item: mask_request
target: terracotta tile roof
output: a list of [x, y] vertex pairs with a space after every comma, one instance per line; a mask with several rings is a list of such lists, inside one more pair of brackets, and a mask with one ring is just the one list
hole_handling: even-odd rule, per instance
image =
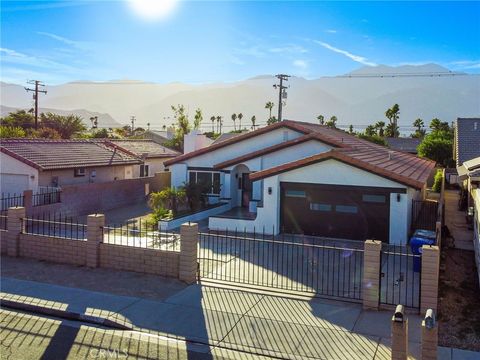
[[143, 163], [139, 158], [119, 148], [112, 148], [99, 141], [83, 140], [58, 140], [36, 139], [0, 139], [0, 151], [17, 159], [31, 166], [41, 170], [62, 169], [99, 166], [138, 164]]
[[250, 174], [250, 179], [254, 181], [258, 180], [330, 159], [335, 159], [348, 164], [403, 184], [414, 188], [421, 189], [429, 177], [436, 164], [429, 160], [419, 158], [406, 153], [396, 152], [383, 148], [383, 151], [366, 149], [362, 150], [348, 149], [336, 149], [323, 153], [258, 172]]
[[110, 143], [119, 146], [124, 149], [134, 154], [139, 157], [146, 155], [146, 158], [168, 158], [175, 157], [180, 155], [180, 153], [176, 151], [159, 144], [153, 140], [147, 139], [123, 139], [119, 140], [113, 139], [105, 141], [107, 145]]

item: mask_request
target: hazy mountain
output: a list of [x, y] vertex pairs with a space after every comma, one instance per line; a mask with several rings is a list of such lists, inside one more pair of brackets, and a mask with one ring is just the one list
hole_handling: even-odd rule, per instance
[[[457, 117], [480, 116], [480, 75], [457, 73], [453, 76], [434, 76], [439, 73], [447, 74], [450, 70], [434, 64], [416, 66], [409, 65], [396, 67], [382, 66], [361, 68], [341, 77], [324, 77], [312, 80], [295, 77], [290, 78], [286, 84], [290, 86], [284, 109], [284, 118], [315, 122], [317, 115], [322, 114], [327, 118], [336, 114], [340, 124], [366, 125], [384, 118], [385, 109], [397, 102], [400, 106], [400, 126], [410, 125], [419, 116], [427, 122], [435, 117], [451, 122]], [[150, 123], [152, 128], [159, 128], [164, 124], [169, 125], [172, 121], [171, 105], [184, 104], [192, 116], [196, 108], [202, 108], [204, 116], [204, 129], [210, 129], [210, 116], [223, 116], [225, 126], [232, 126], [231, 114], [242, 112], [244, 116], [242, 125], [250, 125], [250, 117], [256, 114], [257, 124], [264, 124], [269, 112], [264, 108], [265, 102], [272, 101], [277, 104], [278, 94], [272, 86], [278, 80], [272, 75], [262, 75], [239, 82], [196, 85], [177, 83], [159, 84], [137, 81], [119, 80], [104, 82], [81, 81], [47, 87], [48, 95], [40, 95], [40, 106], [69, 112], [73, 109], [83, 109], [109, 115], [121, 124], [127, 124], [131, 115], [135, 115], [139, 126]], [[31, 93], [26, 93], [23, 86], [1, 83], [1, 103], [6, 106], [26, 108], [31, 107]], [[370, 77], [373, 75], [387, 75], [384, 77]], [[277, 113], [276, 105], [272, 113]]]
[[[39, 107], [39, 113], [44, 112], [50, 112], [55, 113], [59, 115], [66, 115], [73, 114], [82, 117], [84, 122], [87, 127], [91, 127], [90, 117], [97, 116], [99, 123], [99, 127], [106, 128], [112, 128], [119, 127], [122, 125], [113, 119], [109, 114], [101, 113], [94, 112], [81, 109], [71, 110], [62, 110], [47, 108]], [[4, 116], [19, 109], [27, 110], [27, 111], [31, 108], [12, 107], [0, 105], [0, 116]]]

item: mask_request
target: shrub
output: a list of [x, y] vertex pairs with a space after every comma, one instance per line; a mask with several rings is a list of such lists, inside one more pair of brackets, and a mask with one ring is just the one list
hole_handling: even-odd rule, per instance
[[170, 210], [174, 217], [178, 212], [178, 207], [185, 202], [185, 190], [182, 188], [174, 189], [176, 188], [168, 188], [159, 192], [155, 192], [150, 194], [149, 203], [150, 207], [154, 210], [154, 213], [162, 214], [162, 210]]
[[188, 183], [184, 185], [185, 193], [188, 205], [191, 211], [194, 211], [206, 207], [207, 202], [207, 198], [205, 194], [209, 192], [209, 188], [206, 184], [196, 183]]
[[4, 126], [0, 126], [0, 138], [21, 138], [26, 136], [25, 130], [20, 127]]
[[434, 182], [432, 188], [433, 191], [438, 193], [441, 191], [441, 187], [443, 179], [443, 171], [442, 169], [438, 169], [436, 173], [434, 178]]

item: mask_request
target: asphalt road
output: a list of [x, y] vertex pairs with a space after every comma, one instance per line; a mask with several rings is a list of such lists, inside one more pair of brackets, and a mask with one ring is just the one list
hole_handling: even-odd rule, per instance
[[194, 360], [221, 359], [243, 359], [254, 358], [247, 354], [228, 351], [216, 348], [211, 353], [208, 347], [136, 332], [105, 329], [91, 326], [78, 322], [62, 320], [2, 309], [0, 309], [0, 352], [2, 360], [32, 360], [39, 359], [43, 360], [76, 359], [167, 359], [171, 360], [190, 359]]

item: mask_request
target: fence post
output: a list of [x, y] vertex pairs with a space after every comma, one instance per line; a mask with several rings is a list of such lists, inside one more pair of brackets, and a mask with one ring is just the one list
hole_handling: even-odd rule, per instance
[[391, 320], [391, 360], [407, 360], [408, 356], [408, 318], [405, 316], [403, 307], [402, 305], [398, 305], [393, 316]]
[[192, 284], [196, 282], [197, 265], [198, 237], [198, 223], [185, 223], [181, 225], [180, 235], [181, 233], [180, 246], [180, 258], [179, 279], [189, 284]]
[[432, 309], [436, 314], [437, 310], [438, 290], [439, 272], [440, 252], [438, 246], [425, 245], [422, 246], [421, 269], [421, 296], [420, 301], [421, 307], [420, 311], [423, 313], [428, 309]]
[[23, 192], [24, 200], [24, 205], [26, 213], [27, 214], [28, 214], [31, 216], [33, 205], [33, 190], [26, 190]]
[[23, 230], [23, 225], [22, 220], [25, 216], [26, 212], [24, 207], [9, 207], [7, 213], [7, 234], [6, 238], [7, 244], [7, 255], [10, 256], [15, 257], [19, 256], [19, 237]]
[[433, 310], [429, 309], [426, 313], [424, 320], [422, 322], [421, 348], [421, 360], [437, 360], [438, 336], [438, 330], [436, 322], [434, 316]]
[[441, 250], [442, 232], [442, 222], [440, 221], [436, 221], [435, 226], [436, 240], [436, 244]]
[[381, 241], [375, 240], [366, 240], [364, 244], [363, 279], [362, 278], [363, 298], [363, 309], [378, 310], [379, 306], [380, 284], [380, 254], [382, 246]]
[[86, 265], [89, 267], [95, 268], [99, 266], [99, 244], [103, 242], [103, 228], [105, 224], [105, 216], [102, 214], [93, 214], [87, 216], [87, 244], [86, 261]]

